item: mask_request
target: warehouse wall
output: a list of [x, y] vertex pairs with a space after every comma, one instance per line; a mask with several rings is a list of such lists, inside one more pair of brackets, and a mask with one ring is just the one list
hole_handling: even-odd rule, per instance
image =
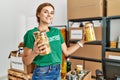
[[50, 25], [65, 25], [67, 24], [66, 15], [66, 3], [67, 5], [66, 0], [59, 0], [61, 1], [54, 0], [56, 1], [50, 0], [0, 0], [0, 31], [0, 56], [0, 80], [7, 80], [6, 75], [7, 77], [7, 70], [9, 67], [9, 61], [8, 57], [11, 50], [16, 50], [18, 49], [17, 45], [18, 47], [19, 42], [23, 41], [23, 36], [25, 33], [25, 31], [34, 26], [37, 26], [35, 15], [36, 8], [39, 4], [43, 2], [47, 2], [47, 1], [51, 3], [55, 6], [55, 15], [53, 23]]

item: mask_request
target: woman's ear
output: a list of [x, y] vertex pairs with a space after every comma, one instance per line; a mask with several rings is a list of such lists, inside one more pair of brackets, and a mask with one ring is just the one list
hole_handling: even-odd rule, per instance
[[36, 16], [40, 18], [40, 14], [36, 14], [38, 15]]

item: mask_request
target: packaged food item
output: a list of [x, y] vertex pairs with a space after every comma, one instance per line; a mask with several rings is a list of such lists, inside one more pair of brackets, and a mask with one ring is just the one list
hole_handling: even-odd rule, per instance
[[34, 32], [34, 35], [35, 39], [39, 39], [39, 44], [43, 44], [47, 46], [46, 51], [45, 53], [40, 53], [40, 55], [45, 55], [50, 53], [51, 51], [48, 38], [46, 32], [47, 31], [36, 31], [38, 32]]
[[67, 72], [67, 63], [66, 58], [64, 54], [62, 54], [62, 59], [61, 72], [61, 76], [62, 80], [65, 80]]
[[67, 72], [71, 71], [71, 63], [69, 58], [67, 58]]
[[77, 74], [80, 74], [83, 69], [83, 65], [76, 65]]
[[94, 29], [93, 24], [90, 22], [86, 22], [88, 23], [85, 23], [84, 29], [85, 33], [85, 37], [86, 41], [95, 41], [96, 39]]
[[110, 41], [110, 48], [116, 48], [117, 46], [117, 42], [115, 41]]

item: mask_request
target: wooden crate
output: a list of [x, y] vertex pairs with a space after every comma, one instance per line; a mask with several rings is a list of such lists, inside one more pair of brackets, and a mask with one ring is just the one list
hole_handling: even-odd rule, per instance
[[8, 76], [8, 80], [17, 80], [17, 77], [16, 77], [9, 75]]
[[31, 80], [32, 76], [32, 73], [28, 74], [22, 73], [17, 71], [11, 70], [13, 69], [8, 69], [8, 80]]

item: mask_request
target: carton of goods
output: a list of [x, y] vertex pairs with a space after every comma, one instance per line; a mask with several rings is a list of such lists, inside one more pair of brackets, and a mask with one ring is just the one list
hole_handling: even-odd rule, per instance
[[27, 73], [32, 73], [35, 66], [33, 63], [29, 65], [24, 65], [23, 61], [22, 60], [22, 56], [23, 54], [18, 52], [16, 49], [15, 51], [11, 51], [9, 56], [10, 62], [10, 69], [24, 73], [29, 74]]

